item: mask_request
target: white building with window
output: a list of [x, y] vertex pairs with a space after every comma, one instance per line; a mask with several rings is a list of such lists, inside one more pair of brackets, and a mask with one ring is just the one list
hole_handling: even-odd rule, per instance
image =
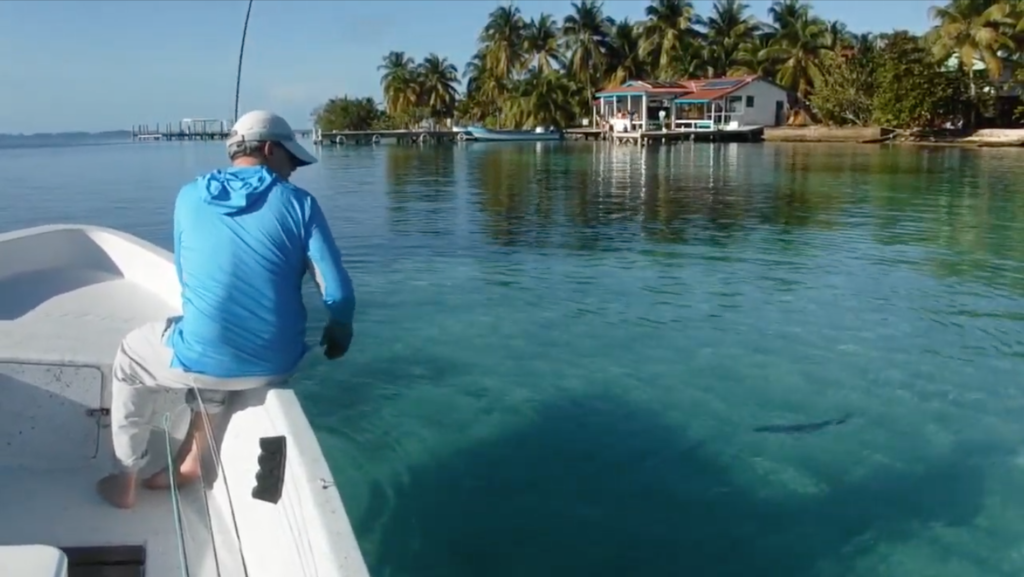
[[[610, 125], [615, 132], [643, 130], [713, 130], [731, 128], [785, 125], [788, 91], [758, 75], [742, 77], [690, 80], [672, 82], [630, 81], [621, 86], [605, 89], [595, 94], [594, 113], [598, 125]], [[667, 111], [665, 123], [659, 119], [661, 110]]]

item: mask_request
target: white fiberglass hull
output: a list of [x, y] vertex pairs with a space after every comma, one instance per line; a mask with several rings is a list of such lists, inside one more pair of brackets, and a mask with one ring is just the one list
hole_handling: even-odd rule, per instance
[[539, 141], [557, 141], [563, 139], [563, 134], [556, 132], [514, 131], [504, 131], [492, 130], [476, 127], [472, 127], [467, 130], [472, 135], [474, 140], [494, 142], [528, 141], [532, 142]]
[[[106, 505], [95, 493], [95, 482], [111, 470], [109, 418], [102, 410], [110, 407], [110, 367], [120, 339], [136, 326], [180, 312], [180, 289], [170, 253], [138, 238], [108, 228], [58, 225], [0, 234], [0, 390], [5, 395], [0, 406], [0, 503], [0, 567], [9, 546], [39, 544], [70, 550], [113, 551], [112, 547], [144, 549], [147, 577], [211, 577], [220, 575], [362, 577], [368, 574], [344, 507], [315, 436], [293, 392], [283, 389], [246, 391], [236, 394], [218, 422], [220, 472], [210, 462], [204, 468], [205, 486], [187, 487], [180, 492], [180, 533], [169, 492], [140, 491], [135, 509], [125, 512]], [[260, 438], [282, 435], [288, 440], [283, 496], [276, 504], [255, 500], [252, 496]], [[181, 394], [169, 392], [154, 418], [147, 472], [167, 464], [166, 436], [160, 426], [165, 414], [170, 415], [172, 448], [179, 444], [189, 417]], [[182, 546], [187, 558], [187, 572], [180, 564]]]

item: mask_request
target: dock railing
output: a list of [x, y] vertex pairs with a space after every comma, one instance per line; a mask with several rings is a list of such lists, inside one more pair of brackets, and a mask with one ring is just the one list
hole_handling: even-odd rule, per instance
[[158, 123], [153, 125], [143, 124], [132, 126], [132, 140], [222, 140], [228, 137], [230, 130], [230, 124], [226, 120], [194, 122], [184, 120], [176, 123]]
[[[205, 120], [197, 121], [191, 121], [187, 119], [176, 123], [159, 123], [152, 125], [145, 124], [133, 125], [131, 129], [131, 136], [133, 141], [159, 141], [163, 140], [178, 141], [197, 141], [226, 140], [230, 135], [231, 122], [226, 120], [220, 121]], [[311, 138], [316, 133], [316, 129], [302, 129], [294, 131], [297, 138]]]

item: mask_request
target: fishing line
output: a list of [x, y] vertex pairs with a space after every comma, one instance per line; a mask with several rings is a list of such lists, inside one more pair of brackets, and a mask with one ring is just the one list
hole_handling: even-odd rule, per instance
[[232, 122], [234, 124], [238, 119], [240, 92], [240, 85], [245, 45], [249, 21], [253, 4], [253, 0], [249, 0], [243, 28], [239, 53], [238, 63], [236, 77], [236, 82], [234, 106], [234, 114]]
[[211, 453], [218, 473], [224, 482], [225, 493], [237, 544], [243, 573], [245, 577], [249, 576], [244, 550], [229, 484], [224, 466], [218, 449], [212, 424], [198, 387], [192, 382], [192, 389], [196, 397], [200, 415], [206, 435], [206, 443]]
[[163, 418], [163, 428], [165, 432], [165, 441], [168, 458], [168, 473], [170, 485], [169, 489], [177, 537], [178, 552], [182, 577], [190, 577], [190, 571], [185, 540], [184, 520], [182, 514], [179, 490], [177, 486], [177, 473], [173, 457], [174, 455], [171, 444], [171, 416], [177, 410], [164, 413]]

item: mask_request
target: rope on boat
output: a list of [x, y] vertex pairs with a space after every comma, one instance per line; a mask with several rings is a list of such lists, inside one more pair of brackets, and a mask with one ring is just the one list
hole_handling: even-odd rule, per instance
[[[188, 406], [183, 404], [175, 410], [164, 413], [162, 427], [165, 434], [165, 444], [167, 452], [167, 469], [170, 485], [169, 489], [172, 504], [182, 577], [190, 577], [186, 541], [188, 534], [186, 519], [182, 516], [181, 493], [177, 485], [177, 465], [174, 457], [175, 453], [171, 443], [171, 418], [177, 410], [184, 409]], [[248, 571], [228, 482], [215, 441], [211, 422], [197, 388], [193, 383], [192, 387], [199, 404], [208, 445], [223, 480], [237, 545], [244, 577], [248, 577]], [[207, 526], [207, 532], [213, 554], [215, 570], [218, 577], [223, 575], [215, 538], [213, 521], [208, 493], [213, 488], [207, 485], [202, 455], [199, 462], [200, 472], [200, 487], [203, 497]], [[193, 431], [192, 443], [196, 442]], [[193, 427], [191, 420], [188, 427]]]
[[[192, 384], [199, 407], [199, 413], [202, 417], [207, 436], [207, 443], [224, 486], [244, 577], [249, 577], [248, 570], [234, 506], [226, 473], [215, 441], [213, 428], [198, 388]], [[308, 536], [299, 527], [304, 526], [308, 527], [309, 523], [300, 523], [305, 520], [301, 507], [296, 512], [294, 503], [285, 503], [285, 513], [287, 525], [295, 545], [305, 545], [309, 560], [312, 564], [313, 573], [319, 576], [319, 568], [316, 555]], [[216, 543], [213, 534], [213, 527], [210, 512], [209, 502], [206, 496], [207, 489], [202, 467], [202, 460], [200, 460], [200, 473], [207, 513], [218, 576], [221, 575]], [[306, 555], [299, 554], [302, 565], [302, 575], [310, 575], [306, 561]], [[296, 495], [290, 495], [296, 502], [301, 503], [301, 498]], [[286, 490], [290, 489], [286, 483]]]
[[170, 421], [171, 413], [167, 412], [163, 417], [168, 464], [168, 475], [170, 482], [170, 492], [178, 546], [179, 558], [181, 565], [183, 577], [189, 577], [190, 573], [186, 551], [183, 524], [181, 513], [180, 497], [176, 480], [177, 473], [174, 461], [174, 455], [171, 445], [171, 425]]
[[[200, 477], [200, 482], [210, 539], [216, 573], [218, 577], [222, 575], [218, 551], [214, 534], [213, 515], [212, 517], [208, 490], [203, 467], [203, 455], [201, 454], [198, 462]], [[213, 441], [213, 432], [207, 428], [206, 432], [207, 438], [207, 442], [212, 445]], [[208, 419], [204, 426], [208, 426]]]
[[[213, 428], [198, 388], [193, 383], [193, 389], [199, 405], [199, 412], [203, 419], [203, 423], [207, 436], [207, 442], [214, 460], [215, 465], [223, 482], [229, 510], [231, 514], [232, 525], [236, 540], [244, 577], [249, 577], [244, 550], [240, 535], [237, 518], [226, 473], [215, 441]], [[216, 543], [214, 542], [213, 547], [216, 551]], [[213, 537], [211, 525], [211, 538]], [[203, 487], [205, 493], [205, 483]], [[209, 516], [209, 506], [207, 512]]]

